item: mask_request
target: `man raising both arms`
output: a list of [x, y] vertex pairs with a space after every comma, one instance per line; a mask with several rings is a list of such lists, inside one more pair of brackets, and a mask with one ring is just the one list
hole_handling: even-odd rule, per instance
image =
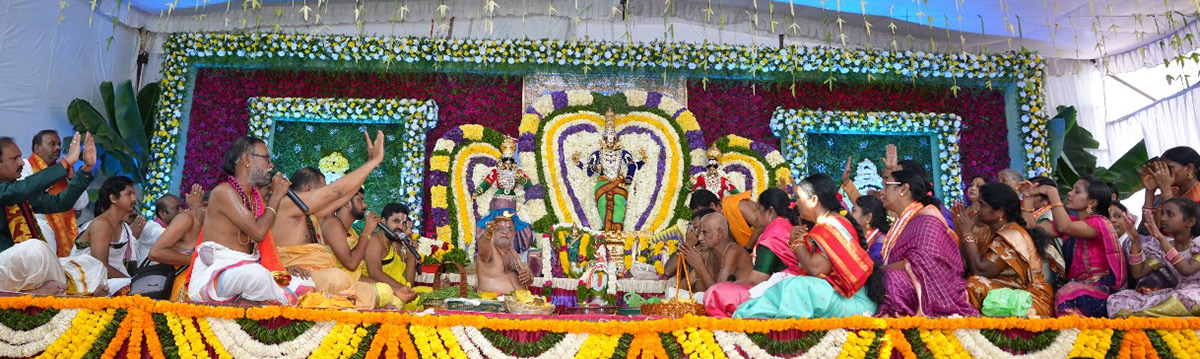
[[[349, 212], [340, 218], [344, 225], [323, 232], [322, 224], [327, 222], [331, 214], [339, 209], [347, 210], [358, 208], [360, 213], [366, 208], [359, 191], [368, 175], [382, 163], [384, 156], [384, 136], [380, 130], [374, 141], [364, 132], [369, 157], [363, 165], [328, 185], [319, 170], [309, 167], [298, 169], [292, 176], [292, 189], [308, 207], [308, 212], [303, 211], [293, 201], [283, 201], [279, 209], [280, 217], [274, 227], [276, 243], [279, 247], [279, 258], [284, 266], [298, 266], [311, 272], [315, 288], [319, 292], [357, 298], [353, 306], [362, 309], [372, 309], [380, 305], [390, 305], [393, 290], [389, 288], [378, 292], [374, 283], [360, 283], [358, 267], [362, 260], [367, 246], [362, 242], [351, 249], [350, 240], [357, 241], [357, 235], [346, 230], [356, 217]], [[368, 222], [367, 234], [375, 230], [374, 224]], [[357, 203], [347, 204], [351, 199], [356, 199]]]
[[[252, 302], [293, 305], [297, 303], [296, 296], [278, 284], [270, 271], [262, 265], [257, 245], [266, 239], [275, 221], [277, 209], [290, 183], [280, 174], [270, 175], [273, 168], [269, 151], [262, 139], [243, 137], [236, 140], [225, 153], [222, 168], [228, 177], [212, 190], [201, 233], [201, 242], [195, 249], [188, 288], [189, 299], [213, 302], [227, 302], [237, 300]], [[265, 201], [257, 189], [268, 185], [270, 191]]]

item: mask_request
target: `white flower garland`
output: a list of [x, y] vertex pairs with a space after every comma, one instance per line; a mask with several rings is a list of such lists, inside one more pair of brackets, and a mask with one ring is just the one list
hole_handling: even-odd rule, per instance
[[[713, 331], [714, 337], [729, 359], [748, 359], [738, 351], [738, 347], [747, 354], [749, 359], [785, 359], [771, 354], [757, 345], [744, 332]], [[786, 359], [809, 359], [838, 357], [848, 339], [848, 332], [844, 329], [833, 329], [827, 331], [821, 340], [802, 355]]]
[[958, 339], [963, 348], [975, 358], [997, 358], [1020, 359], [1039, 359], [1043, 358], [1050, 359], [1066, 358], [1072, 351], [1080, 330], [1076, 328], [1061, 329], [1055, 341], [1042, 350], [1021, 355], [1014, 355], [998, 347], [985, 337], [984, 337], [979, 329], [955, 329], [954, 334]]
[[308, 357], [321, 343], [324, 338], [331, 332], [336, 323], [332, 321], [317, 322], [309, 329], [292, 340], [284, 343], [266, 345], [256, 340], [243, 330], [235, 320], [230, 319], [197, 317], [197, 320], [207, 320], [213, 333], [230, 354], [237, 358], [299, 359]]
[[575, 333], [568, 333], [556, 344], [538, 356], [529, 358], [510, 356], [497, 348], [483, 336], [478, 328], [459, 325], [450, 328], [457, 340], [470, 359], [547, 359], [568, 358], [575, 355], [586, 340], [589, 334]]
[[0, 351], [4, 356], [17, 357], [30, 357], [44, 351], [70, 328], [73, 319], [77, 316], [79, 309], [62, 309], [44, 325], [25, 331], [17, 331], [6, 326], [0, 325]]

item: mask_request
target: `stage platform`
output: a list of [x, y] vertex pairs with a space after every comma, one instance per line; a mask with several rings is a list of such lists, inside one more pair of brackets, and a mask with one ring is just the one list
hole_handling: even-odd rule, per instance
[[565, 316], [534, 316], [448, 312], [396, 312], [298, 308], [222, 306], [156, 301], [140, 297], [100, 298], [28, 297], [0, 297], [0, 357], [86, 358], [136, 357], [141, 358], [465, 358], [785, 358], [990, 358], [1018, 356], [1025, 358], [1194, 358], [1200, 356], [1200, 318], [1089, 319], [1073, 317], [1049, 319], [985, 318], [855, 318], [804, 320], [744, 320], [689, 317], [681, 318], [629, 317], [609, 315]]

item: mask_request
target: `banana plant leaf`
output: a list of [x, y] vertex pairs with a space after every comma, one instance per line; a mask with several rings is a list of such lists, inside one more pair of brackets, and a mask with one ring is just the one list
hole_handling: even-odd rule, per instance
[[157, 112], [157, 104], [160, 93], [160, 84], [157, 82], [153, 82], [144, 86], [137, 94], [137, 103], [142, 115], [142, 120], [144, 131], [148, 139], [152, 137], [155, 130], [154, 125], [155, 123], [154, 118]]
[[1056, 119], [1060, 118], [1065, 121], [1065, 131], [1060, 154], [1057, 159], [1053, 177], [1062, 193], [1068, 192], [1073, 184], [1086, 175], [1093, 175], [1116, 186], [1124, 199], [1142, 188], [1141, 180], [1136, 169], [1148, 160], [1144, 139], [1124, 154], [1108, 168], [1097, 166], [1097, 158], [1088, 151], [1099, 147], [1099, 143], [1093, 136], [1091, 132], [1078, 125], [1076, 119], [1077, 113], [1073, 107], [1060, 106]]
[[[105, 118], [110, 120], [116, 118], [115, 99], [115, 90], [113, 85], [110, 81], [105, 81], [100, 86], [100, 90], [105, 111]], [[110, 124], [114, 129], [116, 128], [115, 124]]]
[[115, 88], [116, 94], [114, 103], [116, 110], [115, 117], [110, 118], [121, 137], [128, 146], [132, 148], [133, 152], [126, 153], [139, 165], [144, 164], [148, 150], [147, 139], [141, 112], [139, 109], [136, 95], [130, 81], [125, 81]]
[[1103, 170], [1103, 172], [1098, 174], [1100, 178], [1115, 185], [1121, 193], [1122, 198], [1125, 198], [1144, 187], [1138, 172], [1138, 168], [1149, 160], [1144, 139], [1124, 154], [1108, 168]]
[[[92, 105], [80, 98], [72, 101], [68, 107], [68, 119], [77, 131], [91, 133], [97, 147], [103, 149], [107, 152], [129, 153], [133, 151], [122, 139], [118, 134]], [[129, 169], [128, 173], [132, 174], [136, 173], [136, 164], [132, 162], [132, 158], [125, 156], [116, 158], [121, 163], [121, 167]]]
[[1096, 157], [1087, 151], [1099, 148], [1099, 142], [1095, 140], [1092, 134], [1077, 123], [1077, 112], [1074, 107], [1060, 107], [1058, 118], [1063, 118], [1066, 122], [1066, 132], [1064, 136], [1064, 143], [1059, 163], [1060, 167], [1064, 165], [1075, 173], [1090, 173], [1096, 166]]

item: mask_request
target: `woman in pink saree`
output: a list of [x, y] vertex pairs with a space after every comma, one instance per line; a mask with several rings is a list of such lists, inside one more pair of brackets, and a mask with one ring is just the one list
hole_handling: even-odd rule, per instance
[[[751, 298], [751, 289], [765, 283], [773, 283], [789, 277], [804, 274], [798, 258], [788, 245], [791, 238], [792, 227], [799, 222], [797, 213], [787, 193], [777, 188], [770, 188], [761, 193], [758, 199], [759, 209], [754, 218], [747, 218], [755, 228], [765, 228], [754, 249], [754, 269], [750, 275], [733, 282], [718, 283], [710, 287], [704, 296], [706, 309], [710, 316], [722, 318], [731, 317], [740, 305]], [[769, 284], [761, 285], [764, 290]]]
[[931, 186], [917, 172], [903, 170], [893, 172], [886, 177], [883, 198], [885, 208], [900, 215], [886, 237], [881, 254], [883, 261], [887, 295], [878, 312], [878, 316], [928, 316], [935, 317], [955, 315], [978, 316], [980, 312], [969, 303], [966, 290], [967, 284], [963, 275], [963, 263], [958, 247], [958, 239], [934, 202]]
[[[1110, 294], [1121, 289], [1126, 281], [1126, 264], [1124, 254], [1111, 223], [1108, 219], [1111, 200], [1111, 190], [1108, 184], [1088, 175], [1074, 184], [1065, 201], [1061, 199], [1057, 188], [1050, 186], [1039, 186], [1032, 189], [1030, 194], [1047, 196], [1050, 200], [1054, 221], [1054, 230], [1066, 238], [1062, 247], [1068, 268], [1068, 282], [1055, 293], [1055, 304], [1058, 316], [1073, 315], [1088, 317], [1108, 317], [1107, 300]], [[1068, 214], [1067, 209], [1077, 212], [1078, 217]]]

